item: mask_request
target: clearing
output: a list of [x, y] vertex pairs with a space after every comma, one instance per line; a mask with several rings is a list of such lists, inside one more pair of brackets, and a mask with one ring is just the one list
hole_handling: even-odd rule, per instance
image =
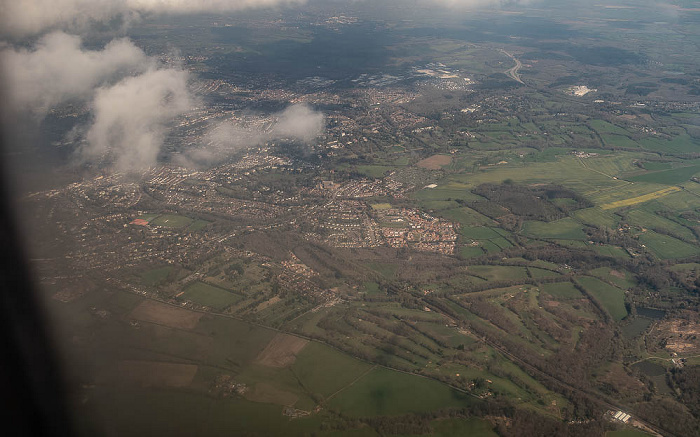
[[438, 170], [452, 162], [452, 157], [448, 155], [434, 155], [420, 161], [416, 164], [419, 167], [431, 170]]
[[130, 317], [137, 320], [163, 325], [173, 328], [184, 329], [193, 329], [197, 324], [202, 315], [201, 313], [194, 312], [159, 302], [150, 300], [146, 300], [137, 307], [131, 312]]
[[125, 360], [119, 362], [112, 368], [106, 369], [98, 378], [98, 382], [104, 384], [114, 383], [120, 385], [124, 384], [134, 386], [145, 387], [186, 387], [190, 385], [198, 369], [198, 365], [145, 361], [137, 361]]
[[308, 341], [301, 338], [285, 334], [278, 333], [267, 345], [260, 353], [256, 359], [256, 363], [269, 367], [283, 368], [291, 366], [295, 361], [297, 354], [307, 345]]

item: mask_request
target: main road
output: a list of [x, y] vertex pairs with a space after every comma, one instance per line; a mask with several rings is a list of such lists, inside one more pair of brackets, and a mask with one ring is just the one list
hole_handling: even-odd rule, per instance
[[505, 49], [500, 49], [501, 52], [511, 58], [516, 64], [516, 65], [505, 72], [508, 76], [520, 83], [525, 84], [520, 78], [519, 71], [522, 67], [522, 63], [510, 53], [504, 50]]

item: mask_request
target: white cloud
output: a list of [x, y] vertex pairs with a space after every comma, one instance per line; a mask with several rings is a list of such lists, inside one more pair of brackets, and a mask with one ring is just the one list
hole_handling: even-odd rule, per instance
[[93, 21], [103, 21], [127, 12], [124, 0], [0, 0], [0, 32], [16, 36], [25, 36], [39, 33], [48, 29], [59, 27], [64, 28], [79, 29]]
[[132, 171], [146, 168], [155, 164], [170, 122], [176, 117], [192, 109], [195, 103], [188, 87], [188, 75], [185, 71], [168, 70], [152, 70], [138, 76], [127, 78], [112, 86], [99, 89], [94, 99], [93, 106], [94, 120], [87, 133], [87, 146], [80, 152], [84, 159], [91, 160], [107, 158], [119, 171]]
[[282, 112], [272, 115], [275, 124], [269, 129], [264, 131], [258, 128], [246, 127], [238, 123], [230, 121], [225, 121], [214, 124], [208, 129], [200, 146], [189, 150], [179, 157], [178, 163], [185, 166], [200, 166], [212, 164], [227, 158], [240, 149], [254, 146], [277, 139], [283, 139], [294, 140], [309, 143], [323, 133], [325, 126], [324, 115], [305, 104], [295, 104], [288, 107]]
[[195, 1], [191, 0], [126, 0], [126, 4], [130, 9], [138, 11], [173, 13], [184, 13], [239, 10], [241, 9], [273, 7], [281, 5], [285, 5], [305, 3], [306, 0], [199, 0]]
[[321, 134], [324, 127], [324, 118], [323, 114], [315, 111], [307, 105], [303, 104], [298, 104], [287, 107], [284, 111], [277, 115], [277, 122], [272, 129], [271, 136], [274, 138], [289, 138], [309, 142]]
[[81, 39], [75, 36], [57, 32], [44, 36], [32, 50], [7, 48], [0, 53], [0, 67], [3, 79], [3, 94], [9, 98], [12, 107], [22, 110], [30, 110], [38, 114], [42, 114], [53, 106], [72, 99], [86, 99], [90, 97], [97, 86], [129, 74], [139, 73], [153, 67], [154, 62], [146, 56], [144, 52], [127, 39], [113, 40], [100, 51], [85, 50], [81, 46]]
[[[6, 48], [0, 53], [4, 92], [9, 98], [13, 108], [42, 116], [50, 109], [71, 100], [85, 101], [90, 109], [90, 122], [74, 131], [76, 135], [86, 140], [78, 155], [82, 161], [108, 163], [121, 171], [136, 171], [155, 164], [172, 121], [193, 108], [197, 100], [189, 90], [189, 74], [180, 70], [159, 68], [158, 63], [127, 39], [113, 40], [101, 50], [85, 50], [79, 37], [58, 32], [43, 36], [31, 49]], [[323, 115], [304, 105], [292, 105], [284, 111], [273, 116], [276, 120], [271, 130], [248, 129], [227, 121], [211, 128], [205, 137], [204, 146], [189, 153], [187, 157], [190, 161], [201, 164], [227, 157], [235, 150], [277, 138], [287, 138], [309, 142], [323, 131]]]
[[231, 11], [254, 8], [261, 8], [305, 3], [307, 0], [0, 0], [0, 33], [16, 36], [25, 36], [39, 33], [49, 29], [82, 29], [94, 22], [103, 22], [118, 17], [130, 19], [135, 15], [143, 13], [166, 13], [181, 14], [207, 12]]

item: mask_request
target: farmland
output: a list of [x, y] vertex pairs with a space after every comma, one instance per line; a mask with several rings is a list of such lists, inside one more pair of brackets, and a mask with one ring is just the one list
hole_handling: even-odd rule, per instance
[[479, 401], [466, 395], [458, 393], [443, 385], [421, 378], [416, 379], [406, 375], [390, 372], [384, 369], [375, 369], [346, 389], [329, 403], [331, 407], [340, 409], [354, 416], [395, 415], [404, 412], [426, 412], [450, 406], [467, 406]]
[[[700, 96], [697, 13], [683, 0], [670, 9], [656, 2], [585, 4], [578, 2], [470, 2], [467, 14], [457, 5], [387, 2], [290, 2], [279, 8], [204, 11], [197, 15], [148, 14], [122, 31], [162, 73], [172, 68], [190, 78], [182, 89], [194, 107], [161, 120], [148, 132], [159, 145], [152, 161], [130, 174], [109, 168], [122, 150], [116, 138], [104, 157], [60, 170], [71, 182], [18, 196], [33, 240], [27, 251], [52, 317], [66, 324], [51, 334], [64, 346], [71, 391], [82, 409], [109, 418], [104, 426], [82, 418], [86, 435], [370, 435], [599, 436], [631, 433], [630, 424], [609, 420], [609, 409], [627, 411], [660, 435], [686, 436], [700, 433], [698, 385], [700, 254]], [[89, 100], [94, 92], [46, 109], [36, 138], [46, 137], [52, 153], [72, 157], [93, 145], [83, 134], [101, 117]], [[116, 19], [105, 23], [81, 52], [104, 51]], [[44, 40], [39, 35], [14, 47], [23, 57], [35, 54]], [[122, 82], [118, 73], [93, 86], [109, 88]], [[129, 66], [124, 74], [135, 80], [147, 70]], [[166, 92], [161, 104], [178, 96]]]
[[184, 300], [191, 301], [197, 304], [221, 310], [235, 303], [240, 300], [240, 296], [229, 291], [201, 282], [194, 282], [185, 289], [183, 294], [179, 295], [178, 298]]
[[616, 287], [611, 286], [597, 279], [588, 277], [583, 277], [578, 280], [584, 288], [596, 298], [610, 314], [615, 320], [620, 320], [627, 316], [627, 311], [624, 304], [624, 291]]

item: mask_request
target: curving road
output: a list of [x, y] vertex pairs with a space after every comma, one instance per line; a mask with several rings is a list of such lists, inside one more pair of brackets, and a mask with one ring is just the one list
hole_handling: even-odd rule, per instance
[[504, 50], [505, 49], [500, 49], [501, 52], [511, 58], [516, 64], [516, 65], [505, 72], [509, 77], [522, 84], [526, 84], [520, 79], [519, 71], [522, 67], [522, 63], [510, 53]]

